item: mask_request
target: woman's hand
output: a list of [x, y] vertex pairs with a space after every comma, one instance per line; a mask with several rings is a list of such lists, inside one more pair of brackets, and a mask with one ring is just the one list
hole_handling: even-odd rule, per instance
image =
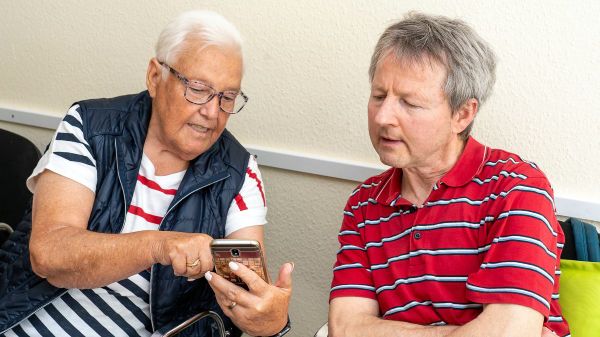
[[242, 264], [230, 262], [230, 268], [248, 287], [248, 291], [226, 280], [214, 272], [206, 272], [205, 277], [215, 293], [217, 301], [224, 312], [242, 330], [246, 333], [255, 336], [268, 336], [276, 334], [286, 325], [288, 318], [288, 308], [292, 291], [292, 281], [291, 274], [294, 268], [293, 263], [285, 263], [280, 269], [277, 282], [272, 285], [267, 283], [254, 272]]
[[155, 244], [153, 251], [154, 262], [164, 265], [171, 265], [176, 276], [180, 276], [187, 277], [189, 281], [202, 277], [208, 271], [213, 270], [213, 265], [212, 254], [210, 248], [212, 237], [205, 234], [176, 232], [165, 232], [167, 236]]

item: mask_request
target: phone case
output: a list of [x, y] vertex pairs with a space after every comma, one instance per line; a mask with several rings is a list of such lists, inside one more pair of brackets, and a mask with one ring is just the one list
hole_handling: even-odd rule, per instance
[[232, 261], [243, 264], [260, 276], [263, 280], [267, 280], [266, 275], [267, 275], [261, 248], [259, 242], [252, 240], [216, 239], [212, 241], [211, 246], [216, 273], [233, 283], [243, 286], [246, 284], [231, 271], [228, 264]]

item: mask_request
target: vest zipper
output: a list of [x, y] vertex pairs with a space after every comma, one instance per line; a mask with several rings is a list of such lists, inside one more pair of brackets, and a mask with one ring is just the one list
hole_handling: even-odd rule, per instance
[[[158, 230], [160, 230], [161, 227], [168, 214], [182, 201], [192, 194], [206, 187], [221, 181], [230, 177], [229, 173], [228, 175], [219, 179], [212, 181], [197, 188], [191, 191], [184, 196], [180, 198], [177, 202], [168, 209], [160, 222]], [[154, 264], [152, 264], [150, 272], [150, 280], [149, 299], [149, 303], [150, 317], [152, 329], [154, 331], [156, 330], [154, 326], [154, 321], [152, 317], [152, 298], [153, 280], [153, 276]]]
[[[118, 148], [116, 138], [114, 142], [115, 146], [115, 154], [117, 170], [117, 175], [123, 196], [124, 200], [124, 218], [118, 233], [121, 233], [126, 221], [127, 213], [127, 204], [125, 192], [123, 183], [120, 174], [119, 165]], [[153, 264], [150, 271], [149, 292], [149, 317], [151, 322], [151, 326], [153, 331], [155, 330], [154, 325], [154, 321], [152, 317], [151, 302], [151, 297], [150, 297], [152, 286], [152, 272]]]
[[122, 179], [120, 175], [119, 164], [118, 149], [116, 137], [114, 141], [115, 149], [115, 156], [117, 172], [117, 175], [121, 189], [124, 200], [124, 218], [119, 230], [119, 234], [121, 232], [124, 226], [126, 221], [127, 211], [127, 204], [125, 192], [123, 182], [122, 184]]
[[228, 175], [218, 179], [205, 184], [191, 191], [184, 196], [182, 197], [173, 205], [166, 211], [165, 215], [161, 221], [159, 225], [159, 230], [162, 225], [167, 215], [182, 201], [192, 194], [206, 187], [226, 179], [230, 177], [229, 173]]
[[[167, 211], [163, 217], [159, 226], [159, 230], [168, 214], [182, 201], [192, 194], [199, 190], [218, 182], [223, 180], [229, 178], [229, 175], [225, 176], [225, 177], [212, 181], [197, 188], [187, 194], [181, 198], [171, 207]], [[124, 219], [119, 232], [121, 231], [124, 226], [126, 219], [127, 213], [127, 209], [125, 192], [119, 170], [119, 166], [118, 149], [116, 139], [115, 140], [115, 151], [117, 170], [117, 174], [121, 189], [123, 194], [124, 202]], [[154, 264], [150, 268], [149, 306], [149, 316], [151, 323], [152, 330], [155, 331], [154, 321], [152, 315], [152, 299], [153, 277]]]

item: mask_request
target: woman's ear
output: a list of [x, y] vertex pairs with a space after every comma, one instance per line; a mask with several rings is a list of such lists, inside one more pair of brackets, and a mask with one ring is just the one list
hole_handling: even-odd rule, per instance
[[474, 120], [478, 111], [478, 107], [479, 105], [477, 99], [473, 98], [469, 98], [453, 115], [452, 122], [452, 128], [454, 133], [459, 134], [465, 130]]
[[162, 79], [162, 66], [156, 58], [152, 58], [149, 62], [148, 66], [147, 71], [146, 83], [148, 91], [151, 97], [154, 98], [156, 94], [157, 88], [159, 84]]

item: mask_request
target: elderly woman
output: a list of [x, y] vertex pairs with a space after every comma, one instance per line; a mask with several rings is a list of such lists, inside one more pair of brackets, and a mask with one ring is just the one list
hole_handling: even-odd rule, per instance
[[[5, 246], [7, 259], [0, 261], [0, 334], [7, 336], [148, 336], [184, 320], [203, 310], [212, 310], [224, 315], [226, 328], [233, 335], [240, 335], [240, 329], [252, 335], [269, 336], [281, 332], [288, 322], [287, 309], [291, 293], [292, 264], [283, 264], [276, 285], [268, 284], [242, 265], [233, 265], [240, 277], [252, 286], [247, 291], [212, 273], [213, 265], [209, 245], [213, 238], [253, 239], [262, 243], [267, 210], [263, 186], [256, 161], [225, 128], [230, 115], [240, 112], [248, 99], [241, 90], [243, 63], [240, 35], [233, 25], [215, 13], [196, 11], [182, 14], [163, 30], [156, 46], [156, 57], [150, 60], [146, 77], [147, 91], [133, 95], [77, 102], [70, 109], [60, 125], [52, 142], [27, 182], [34, 195], [32, 210], [18, 227], [32, 230], [28, 250], [26, 233], [17, 233]], [[202, 321], [184, 332], [191, 336], [216, 336], [209, 321]]]

